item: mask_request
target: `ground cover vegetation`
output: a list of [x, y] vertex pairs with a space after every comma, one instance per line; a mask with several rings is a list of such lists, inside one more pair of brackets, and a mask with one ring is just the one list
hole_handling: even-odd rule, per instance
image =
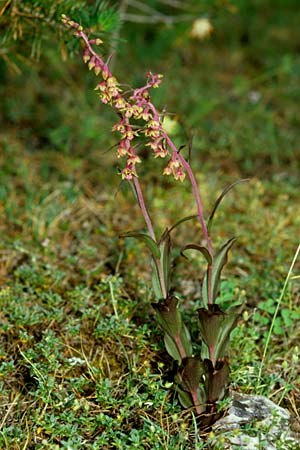
[[[118, 238], [124, 231], [144, 227], [138, 205], [134, 207], [132, 194], [118, 175], [118, 163], [109, 149], [118, 139], [108, 132], [115, 123], [113, 114], [104, 110], [95, 98], [93, 77], [88, 77], [75, 58], [62, 65], [61, 53], [51, 38], [49, 47], [32, 66], [16, 61], [19, 73], [5, 61], [1, 67], [1, 284], [1, 398], [0, 445], [4, 448], [105, 448], [169, 449], [217, 448], [212, 432], [199, 434], [198, 424], [192, 412], [182, 410], [172, 385], [174, 374], [154, 318], [147, 251], [136, 240]], [[300, 65], [295, 29], [298, 18], [296, 2], [263, 2], [250, 6], [248, 2], [219, 6], [215, 3], [205, 2], [215, 31], [205, 40], [197, 40], [190, 35], [191, 23], [121, 26], [113, 72], [123, 74], [129, 85], [142, 85], [144, 74], [148, 69], [165, 74], [165, 82], [152, 94], [156, 103], [177, 114], [169, 122], [169, 133], [179, 147], [194, 136], [191, 161], [203, 195], [204, 210], [208, 212], [225, 185], [236, 179], [251, 177], [250, 183], [241, 185], [224, 200], [215, 217], [214, 232], [219, 246], [229, 236], [239, 235], [221, 286], [223, 302], [242, 302], [247, 306], [231, 339], [231, 387], [246, 393], [261, 393], [288, 408], [296, 417], [299, 406], [298, 329], [300, 312], [298, 278], [290, 279], [277, 316], [263, 364], [262, 359], [272, 320], [291, 261], [298, 245], [299, 151], [297, 100]], [[195, 214], [189, 187], [166, 178], [161, 183], [153, 162], [145, 153], [146, 164], [140, 167], [147, 188], [145, 194], [159, 231], [177, 221], [179, 209], [183, 217]], [[172, 290], [181, 297], [184, 319], [190, 323], [192, 337], [198, 333], [195, 312], [201, 305], [199, 280], [204, 272], [204, 262], [190, 253], [188, 266], [180, 255], [180, 246], [195, 241], [195, 227], [187, 221], [174, 236], [174, 272]], [[79, 50], [66, 41], [66, 52]], [[297, 262], [292, 275], [299, 273]], [[87, 83], [92, 89], [85, 95]], [[104, 41], [106, 31], [100, 30]]]

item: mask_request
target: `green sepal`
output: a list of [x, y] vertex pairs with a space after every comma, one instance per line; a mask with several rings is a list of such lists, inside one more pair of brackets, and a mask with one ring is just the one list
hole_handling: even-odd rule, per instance
[[218, 305], [208, 305], [208, 309], [202, 308], [198, 310], [199, 320], [199, 326], [200, 336], [212, 353], [209, 359], [213, 356], [213, 365], [218, 360], [226, 356], [227, 356], [228, 347], [230, 342], [230, 334], [237, 322], [239, 316], [243, 308], [243, 305], [236, 306], [229, 309], [225, 312], [222, 311]]
[[[212, 297], [213, 303], [218, 295], [220, 282], [221, 272], [228, 259], [228, 253], [231, 248], [236, 240], [236, 238], [232, 238], [226, 242], [216, 253], [214, 257], [212, 273], [212, 278], [211, 282], [212, 288]], [[202, 296], [203, 306], [207, 308], [208, 302], [208, 269], [203, 279], [202, 292]]]

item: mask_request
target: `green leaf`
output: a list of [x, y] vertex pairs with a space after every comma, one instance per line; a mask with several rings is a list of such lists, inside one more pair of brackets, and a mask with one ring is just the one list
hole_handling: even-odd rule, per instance
[[191, 357], [193, 352], [192, 347], [191, 337], [188, 329], [185, 324], [182, 324], [182, 327], [180, 335], [180, 339], [183, 347], [185, 351], [187, 357]]
[[185, 257], [184, 252], [185, 251], [191, 249], [192, 249], [196, 250], [202, 253], [206, 260], [208, 264], [210, 264], [212, 263], [212, 259], [211, 255], [209, 251], [206, 247], [198, 245], [199, 244], [186, 244], [181, 250], [181, 255]]
[[189, 393], [184, 391], [178, 387], [176, 387], [176, 390], [178, 394], [179, 400], [181, 404], [184, 408], [190, 408], [193, 406], [193, 402], [190, 394]]
[[[183, 368], [179, 371], [175, 377], [175, 380], [178, 386], [177, 390], [179, 393], [179, 398], [181, 402], [184, 407], [197, 406], [198, 412], [205, 412], [206, 407], [207, 397], [206, 393], [204, 389], [204, 376], [206, 373], [206, 367], [204, 363], [199, 358], [195, 357], [188, 357], [183, 362]], [[203, 410], [199, 411], [199, 408]]]
[[240, 179], [242, 180], [238, 180], [226, 187], [225, 188], [222, 192], [221, 194], [216, 201], [213, 208], [209, 218], [208, 221], [207, 225], [208, 231], [210, 231], [215, 213], [218, 207], [222, 200], [230, 190], [236, 186], [236, 185], [250, 180], [251, 179]]
[[[218, 296], [220, 282], [221, 272], [228, 259], [228, 253], [232, 246], [236, 240], [236, 238], [232, 238], [226, 242], [217, 252], [214, 258], [213, 264], [212, 277], [212, 292], [213, 302]], [[205, 308], [208, 304], [208, 270], [204, 277], [202, 288], [202, 299]]]
[[168, 229], [167, 228], [161, 237], [158, 244], [161, 256], [160, 259], [161, 264], [163, 273], [164, 281], [167, 293], [168, 294], [170, 287], [170, 282], [171, 260], [171, 240], [170, 233]]
[[143, 241], [150, 250], [154, 258], [159, 259], [161, 255], [160, 250], [157, 243], [148, 235], [146, 233], [136, 232], [128, 232], [121, 235], [120, 234], [120, 238], [128, 238], [132, 237], [140, 240]]
[[162, 329], [173, 338], [180, 335], [181, 330], [182, 326], [182, 320], [181, 315], [177, 307], [178, 305], [178, 299], [172, 295], [165, 300], [158, 303], [152, 303], [152, 307], [156, 310], [156, 317]]
[[237, 322], [238, 318], [242, 311], [243, 305], [231, 308], [224, 312], [220, 309], [218, 305], [208, 305], [208, 309], [202, 308], [198, 310], [199, 320], [199, 329], [201, 337], [210, 350], [210, 359], [214, 365], [220, 359], [227, 356], [227, 352], [230, 341], [230, 334]]
[[181, 363], [182, 358], [192, 356], [192, 345], [189, 331], [182, 321], [181, 314], [177, 307], [179, 301], [174, 297], [168, 297], [167, 299], [152, 305], [156, 312], [156, 317], [158, 322], [165, 333], [165, 337], [164, 337], [166, 349], [172, 358]]
[[178, 361], [179, 365], [181, 363], [182, 359], [177, 346], [174, 340], [169, 334], [165, 334], [164, 337], [164, 341], [165, 347], [169, 355], [176, 361]]
[[198, 218], [198, 214], [194, 215], [187, 216], [183, 218], [178, 221], [173, 225], [172, 226], [169, 230], [169, 233], [174, 230], [174, 229], [182, 223], [184, 223], [186, 221], [193, 219]]
[[227, 360], [223, 360], [218, 362], [214, 368], [210, 360], [206, 360], [205, 362], [207, 373], [206, 378], [207, 394], [209, 403], [214, 403], [219, 400], [220, 400], [224, 397], [229, 378], [230, 371], [229, 368], [229, 364]]
[[164, 296], [162, 290], [156, 262], [153, 258], [152, 260], [152, 265], [153, 269], [152, 276], [152, 288], [155, 296], [158, 301], [164, 298]]

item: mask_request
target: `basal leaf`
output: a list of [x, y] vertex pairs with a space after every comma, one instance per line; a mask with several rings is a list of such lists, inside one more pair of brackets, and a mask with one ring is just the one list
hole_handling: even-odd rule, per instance
[[180, 335], [180, 339], [183, 347], [185, 351], [187, 357], [191, 357], [193, 352], [191, 338], [189, 331], [185, 324], [182, 324], [182, 327]]
[[158, 301], [164, 298], [163, 292], [162, 291], [160, 279], [159, 277], [157, 265], [155, 260], [153, 258], [152, 261], [152, 265], [153, 269], [152, 276], [152, 288], [155, 296]]
[[170, 335], [173, 339], [177, 336], [179, 336], [181, 331], [182, 325], [182, 321], [181, 314], [177, 307], [178, 303], [178, 299], [173, 296], [157, 303], [151, 303], [156, 312], [156, 316], [157, 320], [164, 332]]
[[209, 359], [215, 364], [217, 360], [227, 356], [227, 350], [230, 339], [230, 334], [234, 327], [243, 308], [243, 305], [231, 308], [225, 312], [221, 311], [218, 305], [208, 305], [208, 308], [202, 308], [198, 310], [199, 320], [199, 329], [201, 337], [211, 352]]
[[182, 359], [177, 346], [175, 342], [171, 336], [165, 333], [164, 340], [165, 347], [169, 355], [170, 355], [176, 362], [177, 360], [180, 365], [182, 361]]
[[184, 408], [191, 408], [193, 405], [193, 401], [190, 394], [188, 392], [184, 391], [178, 387], [176, 387], [176, 390], [178, 394], [179, 400], [181, 404]]

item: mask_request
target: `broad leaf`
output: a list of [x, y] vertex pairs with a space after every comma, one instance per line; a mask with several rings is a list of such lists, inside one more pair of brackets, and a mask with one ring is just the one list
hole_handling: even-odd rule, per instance
[[[236, 238], [232, 238], [226, 242], [217, 252], [214, 258], [213, 264], [212, 277], [211, 284], [212, 282], [212, 297], [213, 303], [218, 295], [219, 288], [220, 282], [221, 272], [228, 259], [228, 253], [232, 246], [236, 240]], [[205, 275], [203, 280], [202, 291], [202, 299], [205, 308], [208, 304], [208, 270]]]
[[180, 335], [181, 330], [182, 326], [182, 320], [181, 315], [177, 307], [178, 303], [178, 299], [174, 296], [166, 298], [167, 299], [158, 303], [152, 303], [152, 307], [156, 310], [156, 317], [158, 322], [163, 330], [173, 338]]
[[192, 355], [192, 345], [190, 335], [186, 327], [182, 321], [181, 314], [177, 307], [179, 301], [174, 297], [168, 297], [167, 299], [158, 303], [152, 305], [156, 312], [156, 317], [158, 322], [165, 333], [164, 339], [166, 348], [171, 357], [181, 363], [182, 359]]
[[176, 390], [178, 394], [179, 400], [181, 404], [184, 408], [191, 408], [193, 405], [193, 401], [190, 394], [188, 392], [184, 391], [178, 387], [176, 387]]
[[[187, 407], [192, 406], [196, 406], [198, 413], [204, 412], [206, 408], [207, 396], [204, 389], [204, 375], [206, 371], [205, 364], [198, 358], [190, 357], [183, 360], [183, 368], [179, 371], [175, 377], [175, 380], [178, 385], [179, 398], [183, 406]], [[185, 406], [186, 403], [189, 406]]]
[[180, 335], [180, 340], [185, 351], [187, 357], [191, 357], [193, 352], [191, 338], [189, 331], [185, 324], [182, 324], [182, 327]]
[[182, 361], [182, 359], [177, 346], [174, 340], [170, 335], [166, 333], [164, 336], [164, 341], [165, 347], [169, 355], [176, 361], [178, 361], [179, 365]]
[[229, 366], [227, 359], [219, 361], [215, 367], [212, 366], [211, 361], [206, 360], [205, 362], [207, 373], [206, 381], [208, 400], [209, 403], [214, 403], [219, 400], [220, 400], [224, 397], [228, 383], [230, 371]]
[[206, 247], [198, 245], [199, 244], [186, 244], [181, 250], [181, 255], [185, 257], [184, 252], [191, 249], [196, 250], [202, 253], [202, 254], [205, 258], [208, 264], [210, 264], [212, 263], [212, 259], [211, 255], [209, 251]]
[[230, 190], [236, 186], [236, 185], [250, 180], [251, 179], [240, 179], [242, 180], [237, 180], [237, 181], [231, 184], [224, 189], [221, 194], [216, 201], [213, 208], [209, 218], [208, 221], [207, 225], [208, 231], [210, 231], [215, 213], [218, 207], [222, 200]]
[[239, 316], [243, 308], [243, 305], [231, 308], [225, 312], [221, 311], [218, 305], [208, 305], [208, 309], [202, 308], [198, 310], [199, 320], [199, 329], [201, 337], [209, 349], [209, 357], [214, 367], [218, 360], [226, 356], [227, 351], [230, 340], [230, 334], [237, 322]]

